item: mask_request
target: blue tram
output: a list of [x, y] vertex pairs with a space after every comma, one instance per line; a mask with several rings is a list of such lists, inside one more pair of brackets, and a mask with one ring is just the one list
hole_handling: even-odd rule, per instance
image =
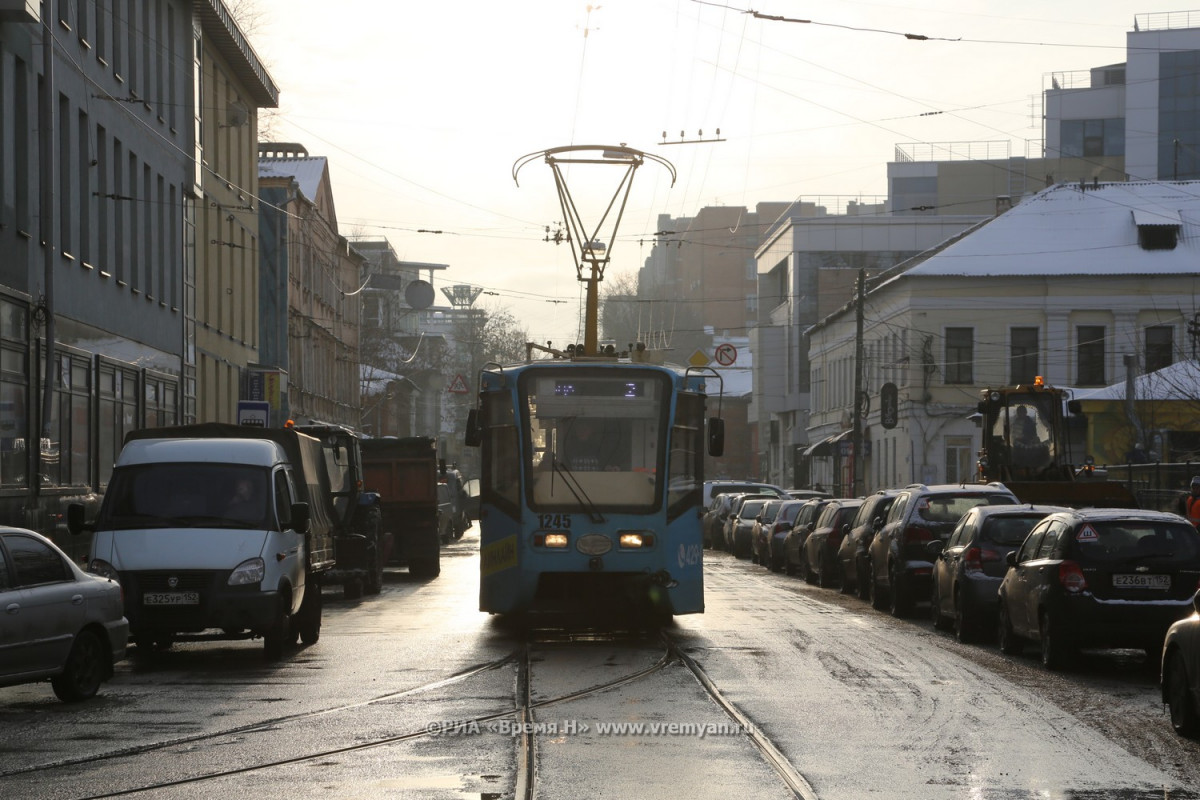
[[480, 375], [479, 408], [469, 414], [467, 444], [481, 446], [480, 527], [480, 610], [505, 615], [536, 611], [600, 613], [633, 611], [661, 621], [675, 614], [701, 613], [704, 607], [700, 513], [705, 451], [719, 456], [723, 447], [723, 424], [719, 417], [705, 420], [705, 379], [717, 376], [711, 369], [661, 366], [622, 357], [537, 360], [514, 366], [488, 365]]

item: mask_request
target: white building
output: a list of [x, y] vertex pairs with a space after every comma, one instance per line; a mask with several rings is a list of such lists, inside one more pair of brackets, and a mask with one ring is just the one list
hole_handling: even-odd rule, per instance
[[[1056, 386], [1102, 387], [1123, 378], [1126, 362], [1146, 373], [1167, 366], [1190, 352], [1187, 324], [1197, 311], [1196, 293], [1200, 284], [1200, 182], [1146, 182], [1051, 187], [942, 247], [923, 254], [868, 282], [864, 303], [863, 386], [872, 401], [864, 420], [864, 456], [851, 485], [852, 457], [843, 446], [820, 448], [847, 430], [850, 423], [855, 372], [856, 306], [849, 303], [807, 330], [811, 368], [808, 437], [811, 445], [811, 479], [852, 495], [904, 483], [972, 480], [979, 433], [970, 417], [984, 387], [1030, 382], [1037, 374]], [[879, 426], [879, 392], [886, 382], [899, 387], [898, 426], [888, 431]]]

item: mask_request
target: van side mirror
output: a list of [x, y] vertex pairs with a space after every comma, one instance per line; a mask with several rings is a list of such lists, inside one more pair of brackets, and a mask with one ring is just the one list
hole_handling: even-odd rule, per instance
[[87, 524], [85, 518], [86, 511], [84, 505], [80, 503], [70, 503], [67, 507], [66, 519], [68, 531], [73, 535], [78, 535], [85, 531], [94, 531], [94, 523], [91, 525]]
[[717, 417], [713, 417], [708, 419], [708, 454], [714, 457], [719, 457], [723, 455], [724, 449], [724, 422], [722, 418]]
[[311, 525], [311, 511], [308, 503], [302, 502], [295, 502], [290, 507], [290, 527], [299, 533], [305, 535], [309, 532]]
[[478, 409], [469, 409], [467, 417], [464, 444], [470, 447], [477, 447], [481, 445], [482, 433], [479, 426]]

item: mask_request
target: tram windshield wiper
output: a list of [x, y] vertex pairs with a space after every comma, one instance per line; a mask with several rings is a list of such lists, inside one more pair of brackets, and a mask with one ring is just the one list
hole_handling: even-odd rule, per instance
[[596, 524], [603, 523], [605, 519], [588, 495], [574, 474], [565, 463], [557, 459], [556, 454], [552, 452], [550, 456], [553, 473], [561, 473], [565, 484], [577, 501], [584, 506], [591, 522]]

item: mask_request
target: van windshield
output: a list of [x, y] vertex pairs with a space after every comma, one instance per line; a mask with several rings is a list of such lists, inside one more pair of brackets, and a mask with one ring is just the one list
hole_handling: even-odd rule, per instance
[[98, 530], [176, 528], [240, 528], [255, 529], [276, 528], [270, 489], [270, 473], [268, 468], [225, 464], [188, 463], [172, 464], [157, 463], [119, 468], [113, 472], [96, 525]]

